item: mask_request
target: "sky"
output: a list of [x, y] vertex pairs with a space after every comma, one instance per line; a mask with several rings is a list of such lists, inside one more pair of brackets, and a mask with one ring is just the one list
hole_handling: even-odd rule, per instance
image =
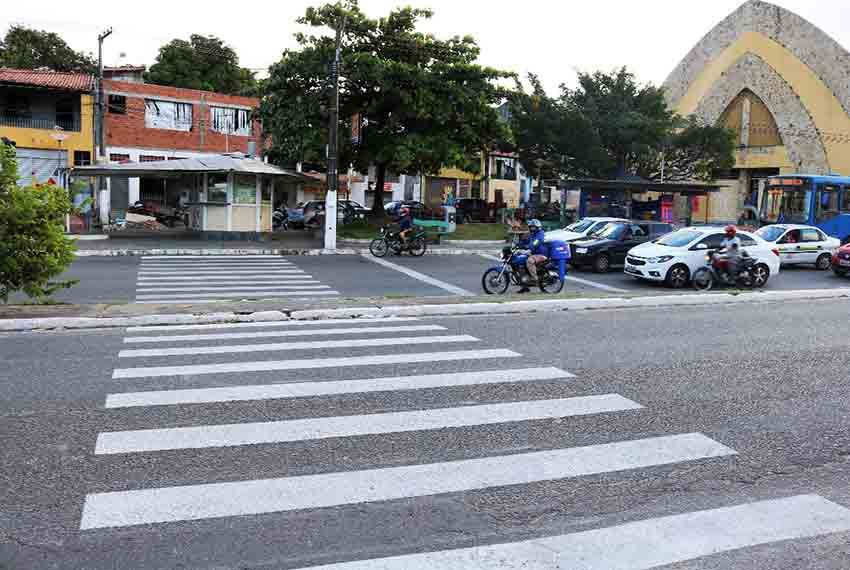
[[[378, 17], [401, 5], [431, 8], [435, 15], [420, 28], [442, 38], [463, 35], [473, 35], [481, 49], [481, 63], [525, 75], [528, 71], [538, 74], [549, 92], [556, 92], [560, 84], [574, 85], [577, 71], [611, 70], [624, 65], [633, 71], [640, 81], [660, 84], [701, 37], [741, 4], [743, 0], [592, 0], [584, 2], [572, 0], [360, 0], [361, 9], [371, 17]], [[161, 0], [148, 0], [143, 3], [90, 0], [83, 5], [57, 0], [34, 0], [18, 3], [8, 0], [0, 13], [0, 29], [3, 33], [10, 24], [21, 24], [59, 33], [74, 49], [96, 53], [98, 32], [111, 26], [114, 34], [104, 42], [104, 64], [152, 64], [161, 45], [175, 38], [186, 38], [193, 33], [219, 36], [237, 51], [242, 66], [254, 69], [260, 74], [279, 57], [283, 49], [295, 47], [293, 34], [301, 28], [295, 22], [307, 6], [320, 4], [319, 0], [254, 0], [241, 9], [238, 2], [215, 0], [174, 2]], [[774, 2], [803, 16], [850, 50], [850, 3], [846, 0], [778, 0]]]

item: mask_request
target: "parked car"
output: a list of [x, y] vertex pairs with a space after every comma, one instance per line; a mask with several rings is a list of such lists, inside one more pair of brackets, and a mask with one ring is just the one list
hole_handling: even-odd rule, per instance
[[458, 224], [466, 223], [487, 221], [491, 219], [489, 206], [486, 200], [479, 198], [460, 198], [455, 202], [456, 212], [456, 220]]
[[614, 222], [627, 223], [629, 220], [621, 218], [599, 217], [586, 217], [560, 230], [556, 230], [546, 233], [546, 241], [562, 241], [569, 242], [585, 238], [591, 234], [598, 233], [608, 224]]
[[366, 208], [361, 204], [353, 200], [338, 200], [338, 205], [341, 207], [345, 207], [346, 211], [351, 214], [357, 219], [365, 219], [370, 212], [370, 210]]
[[639, 221], [623, 222], [610, 222], [598, 233], [590, 235], [583, 239], [571, 242], [572, 252], [571, 265], [578, 267], [590, 267], [600, 273], [609, 271], [613, 266], [622, 266], [625, 262], [627, 252], [636, 246], [662, 236], [676, 228], [670, 223]]
[[444, 214], [441, 208], [430, 208], [421, 202], [415, 201], [406, 201], [395, 201], [387, 203], [384, 207], [387, 214], [392, 217], [397, 217], [402, 206], [403, 205], [409, 208], [415, 218], [426, 219], [442, 219]]
[[831, 261], [833, 272], [840, 277], [847, 277], [850, 273], [850, 243], [839, 248], [834, 254]]
[[[311, 226], [320, 225], [320, 220], [323, 220], [325, 208], [325, 200], [312, 200], [307, 202], [300, 208], [302, 213], [302, 220], [301, 224], [304, 226]], [[354, 209], [343, 201], [337, 201], [337, 216], [338, 224], [342, 224], [350, 222], [355, 218]]]
[[785, 224], [764, 226], [755, 233], [767, 242], [775, 244], [780, 253], [780, 262], [784, 265], [793, 265], [810, 264], [821, 270], [828, 270], [832, 265], [832, 255], [841, 245], [840, 240], [827, 235], [821, 230], [813, 226]]
[[[664, 282], [674, 288], [681, 288], [689, 283], [693, 274], [700, 268], [705, 266], [707, 253], [720, 249], [725, 234], [723, 227], [691, 227], [678, 230], [652, 242], [642, 244], [631, 249], [626, 257], [625, 274], [647, 281]], [[753, 233], [738, 231], [742, 249], [757, 260], [757, 277], [755, 285], [760, 287], [765, 285], [770, 276], [778, 273], [780, 269], [780, 261], [779, 252], [775, 245], [768, 243]]]

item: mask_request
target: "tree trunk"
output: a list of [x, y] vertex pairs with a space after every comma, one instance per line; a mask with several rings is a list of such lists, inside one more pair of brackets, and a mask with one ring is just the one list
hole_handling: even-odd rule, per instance
[[376, 164], [376, 176], [374, 192], [374, 200], [371, 211], [373, 217], [383, 217], [385, 213], [383, 199], [385, 179], [386, 179], [386, 164]]

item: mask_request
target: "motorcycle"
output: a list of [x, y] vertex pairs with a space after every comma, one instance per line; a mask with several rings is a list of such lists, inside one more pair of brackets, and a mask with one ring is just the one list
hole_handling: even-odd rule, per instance
[[289, 215], [288, 211], [285, 206], [280, 206], [274, 211], [272, 220], [273, 222], [273, 230], [276, 231], [280, 230], [287, 231], [289, 228]]
[[[482, 287], [487, 295], [501, 295], [507, 292], [511, 284], [521, 287], [526, 286], [529, 278], [526, 264], [530, 253], [520, 251], [519, 246], [515, 243], [502, 249], [501, 264], [487, 269], [482, 278]], [[550, 246], [550, 255], [546, 262], [537, 265], [537, 284], [542, 292], [550, 294], [558, 294], [563, 290], [566, 274], [566, 264], [570, 256], [570, 250], [568, 245], [561, 242], [552, 242]]]
[[379, 258], [385, 257], [390, 250], [397, 255], [408, 252], [413, 256], [419, 257], [424, 255], [427, 250], [427, 244], [425, 230], [417, 229], [415, 234], [404, 242], [398, 232], [391, 231], [389, 227], [385, 226], [380, 229], [380, 237], [374, 239], [371, 243], [369, 248], [372, 255]]
[[739, 258], [737, 266], [737, 275], [731, 276], [724, 268], [724, 261], [721, 255], [715, 251], [706, 255], [707, 265], [695, 271], [692, 280], [694, 288], [698, 291], [709, 291], [716, 285], [734, 286], [749, 289], [763, 285], [756, 260], [744, 252]]

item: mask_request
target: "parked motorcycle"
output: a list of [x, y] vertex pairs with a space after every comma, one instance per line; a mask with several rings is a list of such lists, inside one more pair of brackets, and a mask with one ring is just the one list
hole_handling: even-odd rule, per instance
[[389, 227], [385, 226], [380, 229], [380, 237], [375, 238], [371, 243], [369, 249], [373, 256], [380, 258], [385, 257], [389, 251], [399, 255], [405, 252], [409, 252], [413, 256], [419, 257], [424, 255], [427, 250], [427, 244], [425, 230], [417, 229], [415, 234], [404, 242], [398, 232], [391, 231]]
[[[515, 242], [513, 245], [503, 248], [501, 264], [487, 269], [482, 278], [482, 285], [485, 292], [490, 295], [501, 295], [506, 293], [512, 284], [519, 287], [526, 286], [529, 277], [526, 263], [530, 254], [526, 251], [521, 252], [518, 246]], [[542, 292], [550, 294], [558, 294], [563, 290], [566, 273], [566, 264], [570, 255], [569, 245], [560, 242], [550, 243], [550, 256], [546, 262], [537, 266], [537, 284]]]
[[289, 214], [287, 208], [281, 204], [273, 213], [273, 219], [272, 217], [274, 231], [280, 231], [278, 230], [287, 231], [289, 228]]
[[756, 260], [744, 252], [738, 260], [737, 267], [737, 275], [731, 276], [726, 270], [726, 265], [723, 257], [715, 252], [706, 255], [707, 265], [695, 271], [692, 277], [692, 282], [695, 289], [699, 291], [709, 291], [715, 286], [735, 286], [741, 288], [763, 287], [766, 281]]

